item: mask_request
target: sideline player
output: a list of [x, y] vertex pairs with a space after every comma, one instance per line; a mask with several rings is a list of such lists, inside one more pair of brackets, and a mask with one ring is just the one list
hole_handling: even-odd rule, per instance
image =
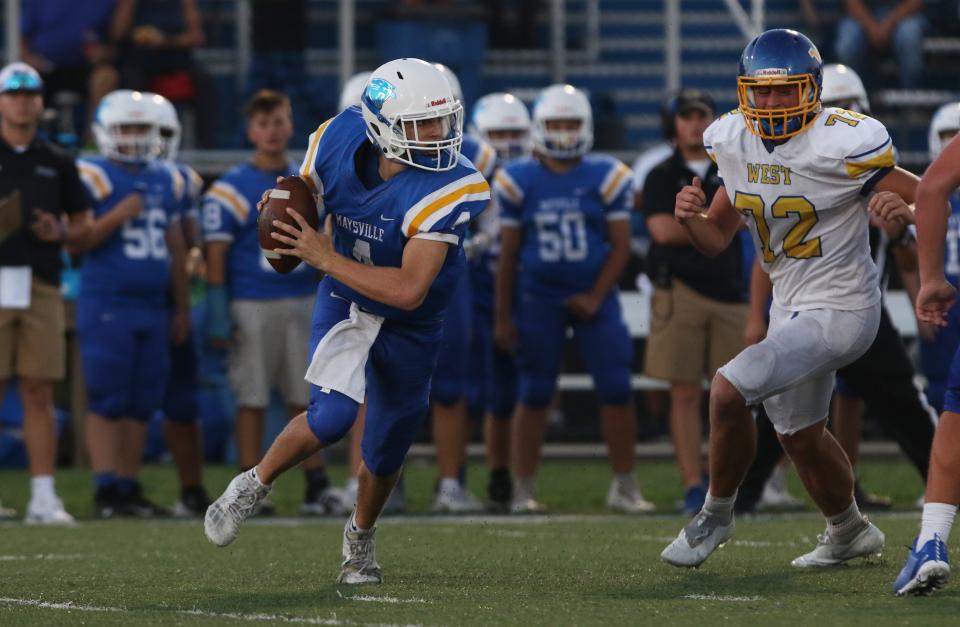
[[[486, 505], [493, 511], [504, 513], [509, 511], [513, 493], [510, 469], [510, 422], [516, 403], [516, 363], [512, 354], [499, 348], [493, 341], [494, 287], [499, 259], [500, 205], [493, 202], [477, 221], [478, 233], [469, 241], [480, 243], [470, 255], [470, 278], [473, 299], [471, 353], [474, 357], [472, 361], [470, 399], [471, 413], [484, 416], [484, 438], [486, 458], [489, 474]], [[530, 139], [531, 124], [529, 111], [523, 102], [510, 93], [490, 93], [479, 99], [474, 107], [470, 131], [495, 149], [497, 156], [497, 167], [501, 168], [511, 161], [529, 156], [532, 149]], [[482, 246], [484, 236], [488, 242]]]
[[[159, 129], [149, 101], [152, 94], [120, 89], [107, 95], [98, 108], [92, 128], [101, 156], [79, 159], [78, 168], [95, 212], [92, 233], [77, 251], [84, 253], [81, 289], [77, 302], [77, 328], [89, 402], [86, 429], [86, 440], [96, 485], [95, 506], [99, 517], [126, 516], [151, 517], [167, 512], [144, 497], [138, 479], [149, 420], [161, 406], [170, 369], [169, 343], [184, 342], [189, 325], [185, 245], [179, 220], [182, 206], [174, 170], [155, 160], [159, 152]], [[171, 290], [175, 304], [172, 317], [168, 301]]]
[[712, 384], [710, 398], [710, 488], [703, 508], [660, 555], [673, 566], [698, 566], [734, 533], [733, 509], [738, 487], [755, 456], [756, 428], [750, 408], [762, 402], [807, 490], [827, 520], [827, 528], [814, 550], [793, 560], [794, 567], [828, 566], [882, 551], [885, 535], [861, 515], [853, 496], [853, 471], [838, 441], [825, 429], [836, 369], [853, 361], [868, 349], [877, 333], [882, 299], [868, 244], [868, 196], [871, 192], [890, 191], [891, 195], [875, 195], [869, 202], [870, 208], [885, 218], [913, 201], [917, 177], [895, 166], [893, 144], [884, 126], [866, 115], [821, 106], [822, 62], [816, 47], [804, 35], [792, 30], [777, 29], [764, 32], [745, 46], [737, 76], [739, 109], [722, 116], [704, 133], [708, 152], [716, 161], [725, 184], [707, 210], [698, 180], [677, 194], [676, 217], [686, 227], [694, 245], [710, 256], [728, 247], [746, 215], [760, 259], [774, 286], [770, 325], [766, 339], [747, 348], [717, 372]]
[[[230, 169], [210, 187], [203, 202], [203, 218], [208, 264], [208, 304], [207, 337], [213, 344], [228, 345], [229, 380], [237, 400], [235, 433], [240, 467], [243, 472], [253, 467], [261, 456], [265, 415], [274, 389], [280, 393], [290, 417], [301, 414], [309, 402], [309, 387], [302, 377], [302, 368], [309, 358], [310, 312], [318, 280], [315, 270], [303, 264], [287, 275], [278, 275], [259, 251], [256, 205], [264, 188], [271, 186], [278, 177], [296, 174], [296, 166], [289, 161], [286, 152], [293, 130], [293, 114], [288, 96], [267, 88], [253, 94], [245, 105], [246, 133], [255, 150], [249, 160]], [[306, 488], [301, 514], [346, 514], [339, 490], [332, 488], [320, 453], [304, 461]], [[257, 513], [268, 514], [275, 511], [271, 502], [263, 500]]]
[[[951, 366], [940, 419], [935, 433], [923, 507], [921, 529], [912, 546], [905, 565], [893, 585], [893, 592], [899, 596], [926, 594], [944, 585], [949, 577], [947, 545], [960, 498], [960, 350], [957, 350]], [[954, 138], [925, 172], [917, 193], [916, 214], [920, 263], [921, 286], [917, 297], [916, 308], [918, 320], [942, 327], [948, 324], [950, 310], [956, 299], [956, 288], [946, 279], [944, 271], [944, 246], [950, 212], [949, 198], [960, 186], [960, 139]]]
[[338, 582], [352, 584], [382, 582], [383, 576], [375, 554], [375, 522], [399, 475], [404, 458], [427, 413], [430, 380], [440, 345], [444, 312], [465, 265], [461, 244], [468, 224], [490, 201], [489, 185], [471, 165], [458, 163], [462, 134], [462, 109], [441, 72], [419, 59], [399, 59], [384, 64], [372, 74], [359, 108], [352, 107], [321, 125], [311, 137], [300, 175], [317, 193], [327, 215], [323, 231], [314, 231], [298, 213], [288, 208], [300, 229], [275, 221], [278, 253], [299, 257], [327, 274], [318, 287], [313, 319], [312, 358], [305, 378], [312, 383], [309, 410], [291, 420], [256, 467], [235, 477], [223, 495], [208, 510], [204, 526], [208, 538], [220, 547], [230, 543], [279, 475], [318, 450], [340, 440], [350, 430], [366, 397], [367, 410], [356, 506], [344, 529], [343, 562]]
[[631, 513], [650, 512], [654, 506], [643, 498], [634, 480], [636, 430], [630, 379], [633, 345], [621, 313], [616, 283], [630, 255], [630, 212], [633, 201], [630, 169], [612, 157], [589, 153], [593, 143], [592, 109], [585, 94], [571, 85], [552, 85], [541, 92], [534, 107], [532, 125], [534, 156], [514, 161], [497, 172], [495, 187], [501, 208], [501, 254], [496, 284], [495, 337], [502, 350], [517, 350], [519, 402], [513, 418], [513, 449], [514, 491], [511, 507], [512, 513], [533, 513], [546, 509], [536, 498], [536, 478], [546, 426], [547, 411], [555, 393], [567, 328], [572, 328], [579, 352], [591, 374], [601, 406], [602, 430], [614, 476], [606, 499], [609, 508]]

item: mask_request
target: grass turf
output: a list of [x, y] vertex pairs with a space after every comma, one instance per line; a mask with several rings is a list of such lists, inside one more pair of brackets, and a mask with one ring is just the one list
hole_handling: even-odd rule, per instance
[[[542, 518], [487, 518], [471, 523], [416, 516], [428, 508], [434, 471], [427, 465], [411, 464], [406, 475], [412, 516], [382, 521], [377, 554], [385, 569], [386, 583], [378, 587], [336, 586], [342, 521], [304, 520], [250, 521], [234, 545], [220, 550], [205, 542], [199, 522], [88, 521], [73, 529], [26, 528], [18, 524], [0, 524], [0, 625], [101, 624], [236, 624], [253, 621], [317, 624], [635, 624], [669, 620], [671, 624], [954, 624], [960, 608], [960, 594], [952, 587], [928, 599], [894, 599], [889, 591], [917, 527], [918, 513], [874, 516], [887, 535], [885, 558], [827, 570], [795, 571], [788, 561], [813, 547], [823, 520], [811, 513], [739, 519], [736, 538], [697, 571], [681, 571], [660, 563], [658, 554], [686, 521], [679, 515], [632, 517], [602, 514], [609, 473], [601, 462], [548, 463], [542, 471], [541, 494], [558, 516]], [[892, 495], [904, 509], [921, 490], [920, 482], [905, 464], [886, 461], [862, 466], [870, 490]], [[639, 468], [644, 490], [664, 511], [671, 511], [679, 491], [675, 468], [669, 463], [645, 463]], [[89, 517], [91, 492], [89, 474], [62, 472], [57, 484], [72, 512]], [[176, 497], [171, 468], [154, 467], [143, 473], [148, 491], [167, 503]], [[301, 495], [301, 474], [291, 473], [276, 485], [276, 501], [281, 513], [294, 514]], [[0, 477], [4, 502], [22, 510], [27, 492], [23, 473], [3, 472]], [[212, 492], [223, 488], [233, 469], [213, 468], [207, 477]], [[484, 471], [472, 467], [471, 484], [477, 494], [483, 494]], [[794, 493], [801, 492], [791, 476]]]

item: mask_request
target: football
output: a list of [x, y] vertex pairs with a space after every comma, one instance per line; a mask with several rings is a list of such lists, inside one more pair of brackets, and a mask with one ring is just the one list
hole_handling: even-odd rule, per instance
[[282, 255], [274, 250], [285, 246], [270, 236], [276, 229], [272, 221], [277, 220], [296, 227], [297, 223], [285, 210], [290, 207], [299, 213], [313, 229], [317, 229], [319, 225], [319, 217], [314, 198], [307, 185], [298, 175], [292, 175], [281, 180], [274, 189], [270, 190], [269, 197], [258, 218], [258, 239], [262, 254], [276, 271], [282, 273], [289, 273], [298, 266], [301, 260], [297, 257]]

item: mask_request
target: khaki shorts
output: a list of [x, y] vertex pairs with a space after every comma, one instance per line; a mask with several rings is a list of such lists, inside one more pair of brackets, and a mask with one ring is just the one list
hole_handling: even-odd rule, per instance
[[704, 378], [711, 379], [718, 368], [727, 362], [743, 349], [743, 336], [748, 309], [747, 304], [719, 302], [701, 295], [674, 278], [672, 289], [655, 289], [651, 303], [651, 329], [646, 343], [645, 374], [652, 377], [678, 383], [699, 383]]
[[231, 313], [238, 328], [229, 358], [229, 378], [237, 399], [237, 406], [247, 408], [266, 408], [269, 404], [271, 390], [277, 389], [288, 406], [306, 408], [309, 400], [309, 384], [303, 379], [308, 364], [311, 317], [314, 295], [301, 297], [271, 300], [234, 300], [231, 304]]
[[31, 288], [30, 308], [26, 309], [0, 309], [0, 379], [6, 379], [15, 374], [21, 377], [54, 381], [63, 379], [65, 372], [65, 316], [63, 299], [59, 288], [34, 279]]

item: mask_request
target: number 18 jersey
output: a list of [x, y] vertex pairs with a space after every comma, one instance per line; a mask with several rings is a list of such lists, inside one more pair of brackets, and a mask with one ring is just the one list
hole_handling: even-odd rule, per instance
[[878, 181], [895, 166], [895, 152], [889, 135], [884, 126], [874, 118], [836, 108], [825, 108], [805, 131], [778, 145], [749, 133], [738, 109], [715, 121], [703, 135], [708, 154], [717, 164], [731, 203], [744, 216], [750, 228], [759, 259], [772, 280], [774, 302], [783, 309], [795, 311], [825, 308], [851, 310], [870, 307], [880, 300], [879, 283], [869, 247], [867, 198]]
[[632, 206], [632, 173], [623, 163], [609, 156], [590, 154], [568, 172], [558, 174], [548, 169], [533, 157], [511, 161], [496, 173], [494, 189], [501, 206], [500, 221], [502, 225], [520, 226], [523, 230], [520, 257], [519, 287], [522, 292], [555, 301], [562, 301], [571, 296], [591, 289], [608, 255], [609, 247], [605, 224], [611, 220], [629, 220]]

